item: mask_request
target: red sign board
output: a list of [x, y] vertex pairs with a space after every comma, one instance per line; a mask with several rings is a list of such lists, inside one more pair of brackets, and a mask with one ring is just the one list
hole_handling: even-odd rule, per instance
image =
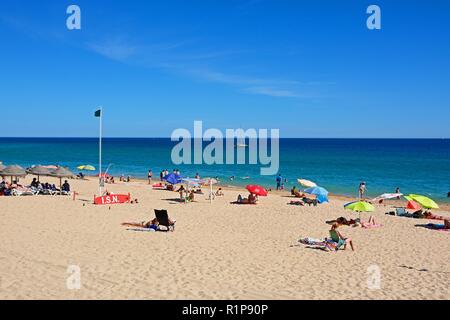
[[94, 195], [94, 204], [97, 205], [106, 205], [117, 204], [126, 203], [130, 202], [130, 194], [126, 195], [120, 194], [110, 194], [112, 195], [108, 195], [100, 197], [95, 197]]

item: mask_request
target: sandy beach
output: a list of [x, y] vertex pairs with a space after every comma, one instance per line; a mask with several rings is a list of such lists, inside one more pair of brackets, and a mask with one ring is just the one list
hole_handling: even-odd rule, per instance
[[[342, 209], [346, 199], [333, 197], [330, 203], [314, 207], [289, 206], [290, 198], [288, 192], [268, 195], [255, 206], [230, 205], [240, 190], [226, 190], [224, 197], [218, 198], [211, 204], [202, 196], [197, 197], [198, 202], [187, 204], [177, 203], [178, 193], [153, 190], [143, 182], [119, 183], [107, 187], [113, 193], [131, 193], [140, 203], [109, 206], [93, 206], [92, 201], [97, 189], [96, 180], [70, 180], [72, 189], [80, 193], [75, 201], [69, 196], [0, 197], [1, 238], [0, 255], [0, 299], [450, 299], [450, 234], [414, 226], [431, 221], [404, 218], [385, 215], [390, 207], [378, 206], [373, 215], [384, 227], [370, 230], [359, 228], [343, 227], [342, 232], [354, 240], [356, 251], [326, 252], [309, 248], [296, 242], [301, 237], [323, 238], [328, 236], [329, 227], [324, 221], [342, 216], [351, 218], [357, 215]], [[177, 220], [175, 232], [147, 232], [131, 230], [121, 226], [121, 222], [139, 222], [153, 218], [155, 209], [167, 208], [171, 217]], [[67, 288], [68, 269], [72, 265], [79, 266], [81, 273], [81, 289], [73, 290]], [[381, 279], [380, 288], [368, 288], [368, 280], [374, 265], [380, 270]]]

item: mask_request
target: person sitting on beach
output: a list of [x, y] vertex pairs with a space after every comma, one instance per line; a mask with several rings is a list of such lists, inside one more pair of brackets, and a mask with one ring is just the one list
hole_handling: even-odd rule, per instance
[[84, 179], [84, 174], [81, 172], [79, 172], [79, 175], [78, 173], [77, 178], [82, 179]]
[[194, 190], [190, 190], [192, 191], [189, 193], [189, 195], [186, 200], [189, 202], [193, 202], [195, 198], [195, 195]]
[[64, 183], [62, 186], [62, 191], [66, 192], [70, 192], [70, 185], [66, 179]]
[[341, 247], [343, 244], [343, 249], [346, 250], [347, 245], [350, 245], [352, 251], [355, 251], [352, 239], [344, 236], [338, 231], [338, 229], [342, 224], [336, 221], [332, 226], [329, 232], [330, 236], [333, 241], [337, 243], [337, 248]]
[[220, 188], [216, 191], [215, 195], [218, 196], [224, 196], [224, 194], [222, 190], [222, 188]]
[[32, 188], [37, 188], [39, 187], [39, 183], [36, 178], [33, 178], [33, 179], [30, 185]]

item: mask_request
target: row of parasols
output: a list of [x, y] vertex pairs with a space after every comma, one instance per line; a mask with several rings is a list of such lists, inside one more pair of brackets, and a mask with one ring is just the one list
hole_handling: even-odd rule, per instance
[[52, 166], [34, 166], [30, 168], [25, 169], [18, 165], [13, 165], [5, 166], [2, 164], [0, 164], [0, 176], [5, 177], [11, 177], [11, 183], [13, 182], [13, 178], [18, 177], [24, 177], [28, 174], [37, 176], [39, 181], [39, 176], [48, 176], [55, 177], [60, 179], [60, 188], [62, 185], [62, 178], [69, 178], [75, 175], [68, 169], [64, 167]]
[[[428, 197], [421, 195], [415, 194], [411, 194], [406, 196], [400, 193], [385, 193], [371, 200], [370, 202], [383, 202], [384, 200], [395, 199], [399, 199], [403, 196], [407, 200], [406, 209], [419, 210], [423, 208], [428, 209], [440, 209], [436, 202]], [[319, 187], [313, 182], [309, 180], [303, 179], [298, 179], [298, 183], [304, 186], [309, 188], [303, 191], [307, 192], [305, 193], [315, 194], [320, 201], [320, 198], [328, 196], [328, 191], [321, 187]], [[358, 212], [371, 212], [375, 210], [374, 206], [370, 203], [366, 201], [354, 201], [344, 205], [344, 208], [350, 210]]]

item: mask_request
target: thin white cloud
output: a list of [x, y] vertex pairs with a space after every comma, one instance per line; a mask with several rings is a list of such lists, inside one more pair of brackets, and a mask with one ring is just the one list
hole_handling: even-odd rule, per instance
[[136, 47], [124, 43], [121, 41], [114, 40], [116, 41], [109, 41], [101, 43], [88, 43], [87, 48], [105, 57], [110, 59], [119, 61], [123, 61], [130, 58], [136, 53], [137, 49]]
[[249, 87], [244, 89], [244, 93], [245, 92], [252, 94], [255, 94], [268, 96], [275, 97], [296, 98], [298, 98], [303, 97], [298, 93], [290, 90], [274, 88], [272, 87]]

